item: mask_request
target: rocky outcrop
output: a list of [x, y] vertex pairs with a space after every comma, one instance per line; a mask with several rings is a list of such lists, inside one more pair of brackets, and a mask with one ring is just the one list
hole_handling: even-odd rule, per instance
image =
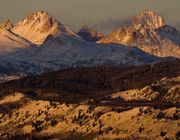
[[15, 33], [19, 35], [36, 44], [42, 44], [48, 35], [54, 35], [58, 33], [64, 34], [63, 33], [76, 36], [76, 34], [70, 29], [66, 26], [61, 23], [55, 18], [51, 16], [46, 12], [42, 11], [38, 11], [33, 13], [29, 16], [15, 25], [12, 30]]

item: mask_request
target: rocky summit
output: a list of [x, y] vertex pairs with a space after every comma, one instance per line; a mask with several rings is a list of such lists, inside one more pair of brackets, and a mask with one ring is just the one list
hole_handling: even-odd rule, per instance
[[171, 27], [167, 25], [166, 24], [163, 18], [155, 13], [149, 10], [145, 10], [138, 15], [131, 18], [131, 24], [126, 26], [121, 27], [116, 29], [110, 34], [98, 41], [98, 43], [109, 43], [122, 44], [130, 46], [135, 46], [148, 53], [159, 56], [163, 57], [165, 56], [169, 56], [180, 57], [180, 46], [177, 42], [179, 41], [174, 41], [168, 37], [164, 35], [167, 31], [169, 27], [169, 34], [172, 34], [172, 36], [176, 36], [176, 40], [180, 40], [180, 38], [178, 38], [177, 31], [175, 34], [173, 31], [171, 32]]

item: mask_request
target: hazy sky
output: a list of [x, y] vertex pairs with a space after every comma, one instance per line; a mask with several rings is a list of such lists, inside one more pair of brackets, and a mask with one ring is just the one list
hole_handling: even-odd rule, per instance
[[180, 0], [0, 0], [0, 21], [8, 17], [14, 23], [15, 23], [34, 11], [43, 10], [54, 16], [61, 21], [75, 30], [79, 28], [84, 24], [90, 24], [90, 25], [94, 24], [98, 25], [102, 25], [101, 31], [104, 28], [111, 28], [117, 24], [126, 17], [136, 14], [140, 12], [145, 9], [149, 9], [163, 16], [167, 23], [171, 25], [175, 26], [180, 30]]

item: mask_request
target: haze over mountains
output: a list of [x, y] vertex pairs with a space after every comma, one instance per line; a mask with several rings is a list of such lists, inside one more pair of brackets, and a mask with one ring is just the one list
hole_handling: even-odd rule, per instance
[[[8, 20], [1, 24], [0, 29], [1, 30], [0, 35], [1, 52], [0, 57], [2, 58], [0, 64], [2, 68], [11, 69], [14, 71], [18, 71], [21, 75], [34, 74], [42, 73], [43, 72], [61, 69], [73, 67], [89, 66], [112, 65], [137, 65], [149, 63], [159, 61], [157, 57], [147, 54], [135, 47], [128, 47], [123, 45], [101, 44], [91, 43], [86, 41], [68, 27], [55, 19], [46, 12], [40, 11], [33, 13], [26, 18], [14, 25]], [[102, 33], [95, 32], [94, 36], [98, 35], [103, 37]]]
[[179, 126], [180, 114], [180, 46], [180, 32], [165, 23], [164, 19], [155, 13], [149, 10], [145, 10], [140, 14], [129, 19], [127, 24], [116, 29], [112, 33], [107, 36], [100, 32], [86, 25], [81, 28], [78, 33], [74, 32], [71, 28], [65, 25], [60, 21], [43, 11], [34, 12], [16, 24], [13, 25], [9, 19], [0, 24], [0, 139], [25, 139], [29, 140], [38, 139], [60, 139], [67, 140], [71, 139], [80, 140], [84, 139], [93, 140], [113, 140], [117, 139], [128, 140], [132, 140], [136, 139], [143, 140], [174, 140], [180, 138]]
[[0, 49], [1, 67], [7, 69], [12, 69], [12, 71], [17, 71], [22, 75], [33, 74], [37, 74], [49, 71], [74, 67], [100, 66], [107, 65], [119, 65], [123, 66], [134, 65], [140, 65], [155, 62], [162, 60], [160, 57], [180, 57], [180, 45], [179, 32], [174, 28], [165, 24], [163, 18], [149, 10], [146, 10], [137, 16], [132, 18], [132, 23], [114, 30], [111, 34], [107, 36], [85, 25], [78, 33], [76, 33], [68, 27], [50, 15], [46, 12], [42, 11], [35, 12], [31, 14], [26, 18], [14, 25], [8, 20], [6, 20], [0, 24]]

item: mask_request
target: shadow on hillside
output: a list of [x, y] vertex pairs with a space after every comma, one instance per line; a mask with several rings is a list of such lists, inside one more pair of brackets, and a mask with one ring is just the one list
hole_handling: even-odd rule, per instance
[[160, 34], [165, 38], [169, 39], [169, 40], [178, 44], [180, 44], [180, 41], [176, 38], [175, 38], [170, 35], [168, 35], [168, 30], [165, 34], [164, 30], [165, 32], [167, 27], [168, 28], [171, 30], [171, 34], [172, 32], [176, 34], [180, 33], [177, 29], [176, 31], [176, 28], [170, 27], [172, 26], [165, 25], [162, 27], [157, 29], [156, 31], [160, 33], [158, 34]]
[[21, 108], [21, 106], [25, 105], [28, 101], [30, 99], [24, 98], [20, 99], [19, 101], [11, 102], [4, 103], [0, 105], [0, 113], [6, 114], [7, 113], [11, 113], [11, 111], [17, 109]]
[[15, 92], [21, 92], [35, 100], [41, 100], [56, 101], [61, 103], [72, 104], [76, 104], [85, 103], [93, 105], [112, 106], [156, 106], [160, 106], [165, 108], [172, 106], [178, 106], [173, 104], [161, 102], [161, 99], [167, 90], [162, 88], [157, 89], [161, 95], [159, 99], [155, 101], [151, 102], [136, 101], [126, 102], [123, 99], [113, 100], [107, 97], [114, 93], [121, 91], [132, 89], [142, 88], [146, 86], [156, 82], [165, 77], [174, 77], [180, 75], [180, 60], [174, 60], [172, 61], [160, 62], [156, 64], [147, 65], [143, 66], [129, 67], [101, 67], [81, 68], [77, 68], [65, 70], [61, 70], [56, 72], [48, 73], [37, 76], [23, 78], [0, 84], [0, 97], [2, 97]]

